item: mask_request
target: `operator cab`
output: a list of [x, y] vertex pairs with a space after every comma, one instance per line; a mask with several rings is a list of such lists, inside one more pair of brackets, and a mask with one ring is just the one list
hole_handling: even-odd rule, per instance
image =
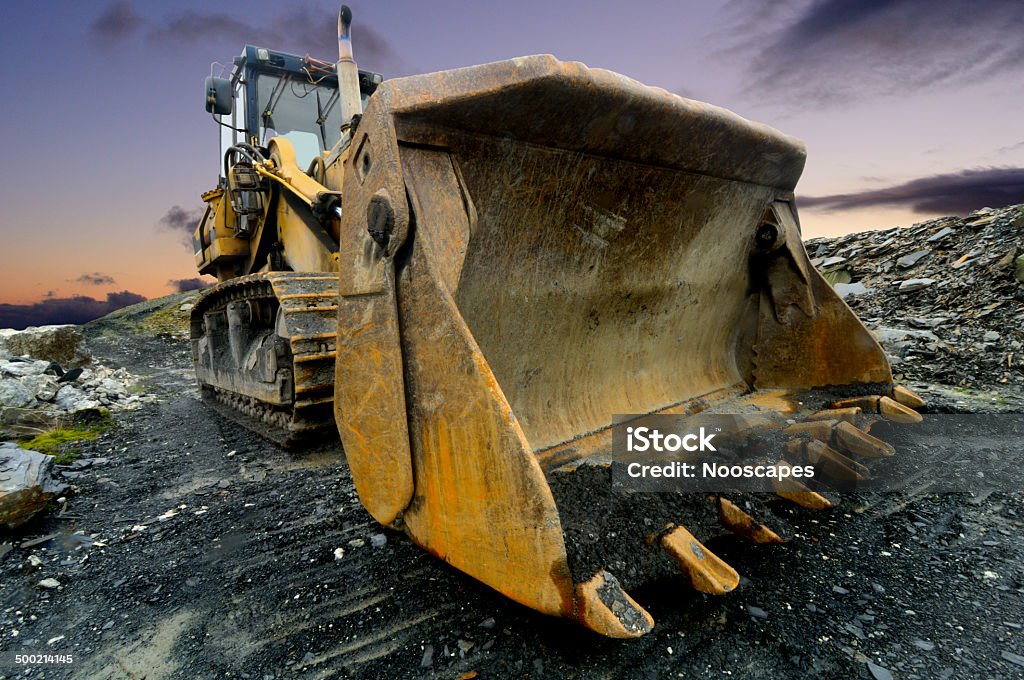
[[[240, 56], [234, 58], [234, 69], [229, 79], [211, 76], [206, 79], [206, 108], [221, 125], [220, 157], [224, 158], [227, 149], [239, 143], [246, 143], [256, 147], [265, 147], [270, 138], [277, 136], [289, 139], [293, 143], [299, 167], [307, 168], [315, 157], [332, 148], [339, 139], [342, 125], [337, 76], [333, 63], [247, 45]], [[360, 93], [364, 109], [368, 99], [383, 79], [380, 74], [359, 70]]]

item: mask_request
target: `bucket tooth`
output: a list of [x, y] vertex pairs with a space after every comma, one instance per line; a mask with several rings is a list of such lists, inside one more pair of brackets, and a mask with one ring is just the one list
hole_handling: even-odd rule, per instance
[[922, 416], [913, 409], [888, 397], [883, 396], [879, 398], [878, 404], [879, 412], [894, 422], [906, 424], [916, 424], [922, 422]]
[[837, 445], [854, 454], [865, 457], [874, 458], [894, 456], [895, 450], [893, 446], [884, 441], [864, 432], [847, 422], [839, 422], [834, 429], [834, 434]]
[[905, 424], [916, 424], [922, 421], [922, 416], [912, 408], [889, 397], [873, 395], [865, 397], [859, 397], [835, 401], [830, 405], [835, 408], [861, 407], [865, 412], [885, 415], [887, 420]]
[[[831, 499], [813, 490], [801, 481], [790, 476], [784, 479], [775, 480], [773, 484], [777, 496], [790, 501], [802, 507], [813, 510], [821, 510], [830, 509], [837, 504]], [[779, 463], [780, 467], [789, 464], [783, 461]]]
[[919, 396], [908, 388], [899, 385], [895, 385], [892, 391], [892, 398], [899, 403], [912, 409], [917, 409], [925, 406], [926, 402]]
[[863, 408], [855, 407], [833, 408], [819, 411], [807, 417], [807, 421], [835, 420], [854, 423], [863, 412]]
[[789, 435], [798, 436], [808, 436], [823, 442], [829, 442], [832, 437], [832, 431], [837, 421], [833, 420], [814, 420], [796, 423], [785, 428], [784, 433]]
[[615, 638], [637, 638], [653, 630], [654, 621], [650, 614], [623, 590], [617, 578], [608, 571], [600, 571], [587, 581], [575, 585], [577, 619], [584, 625], [605, 636]]
[[845, 482], [860, 482], [866, 480], [870, 475], [870, 471], [863, 465], [849, 458], [820, 441], [816, 440], [804, 443], [803, 456], [806, 461], [817, 468], [826, 476], [834, 480]]
[[739, 583], [739, 575], [732, 567], [700, 543], [691, 533], [681, 526], [674, 526], [660, 538], [661, 546], [670, 554], [680, 568], [687, 573], [694, 588], [701, 592], [721, 595], [734, 590]]
[[786, 434], [803, 439], [810, 438], [839, 449], [867, 457], [875, 458], [892, 456], [895, 451], [893, 447], [884, 441], [872, 436], [865, 431], [844, 420], [834, 420], [816, 419], [791, 425], [784, 430]]
[[792, 502], [802, 507], [813, 510], [822, 510], [831, 509], [835, 504], [830, 500], [818, 492], [812, 491], [804, 485], [800, 483], [795, 483], [787, 479], [785, 484], [779, 483], [780, 487], [790, 484], [801, 487], [805, 490], [777, 490], [776, 493], [779, 497]]
[[857, 397], [838, 400], [831, 403], [829, 408], [836, 410], [854, 408], [858, 408], [867, 413], [879, 413], [879, 401], [880, 397], [876, 395], [871, 396]]
[[729, 499], [719, 496], [717, 500], [719, 517], [723, 525], [731, 531], [755, 543], [781, 543], [786, 541], [781, 535], [771, 528], [757, 520], [754, 516]]

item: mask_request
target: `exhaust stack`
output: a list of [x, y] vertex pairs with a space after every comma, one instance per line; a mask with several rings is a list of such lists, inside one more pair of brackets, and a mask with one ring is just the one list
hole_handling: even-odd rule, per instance
[[342, 116], [342, 132], [346, 134], [351, 126], [353, 117], [362, 114], [362, 103], [360, 91], [358, 68], [353, 56], [351, 37], [351, 31], [352, 11], [347, 5], [343, 5], [338, 15], [338, 47], [339, 55], [336, 67], [339, 90], [339, 103]]

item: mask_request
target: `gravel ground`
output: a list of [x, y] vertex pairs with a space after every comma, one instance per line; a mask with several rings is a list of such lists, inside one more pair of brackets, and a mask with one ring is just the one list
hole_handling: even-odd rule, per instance
[[[402, 535], [380, 529], [359, 504], [339, 446], [334, 441], [298, 454], [284, 452], [204, 409], [193, 386], [185, 342], [168, 338], [124, 337], [122, 328], [100, 324], [90, 330], [90, 348], [107, 363], [142, 373], [161, 402], [120, 417], [117, 427], [82, 447], [81, 456], [96, 462], [77, 470], [67, 502], [1, 539], [11, 547], [0, 558], [0, 650], [72, 653], [74, 668], [0, 669], [0, 677], [67, 678], [628, 678], [1024, 678], [1024, 495], [1019, 493], [846, 496], [839, 510], [810, 514], [783, 507], [797, 535], [786, 545], [753, 547], [734, 538], [715, 539], [709, 546], [745, 576], [739, 589], [723, 598], [698, 595], [676, 576], [631, 591], [658, 622], [650, 636], [626, 642], [603, 639], [576, 625], [527, 610], [419, 550]], [[938, 410], [972, 411], [1007, 407], [982, 395], [925, 385]], [[55, 589], [38, 585], [45, 578], [60, 582]]]

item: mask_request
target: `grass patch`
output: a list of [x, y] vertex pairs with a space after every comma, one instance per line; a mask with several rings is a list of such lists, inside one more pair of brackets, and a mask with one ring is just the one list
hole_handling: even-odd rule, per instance
[[93, 440], [98, 436], [99, 432], [92, 429], [61, 428], [53, 430], [37, 436], [22, 444], [23, 448], [32, 450], [52, 456], [58, 464], [65, 464], [74, 460], [78, 457], [78, 452], [67, 445], [82, 441]]
[[830, 269], [821, 270], [820, 272], [822, 276], [828, 283], [834, 287], [838, 283], [848, 284], [852, 281], [852, 277], [849, 271], [843, 268], [828, 268]]
[[22, 448], [53, 456], [57, 464], [66, 464], [78, 458], [79, 452], [75, 445], [79, 442], [95, 440], [101, 433], [109, 428], [113, 423], [110, 413], [103, 409], [85, 409], [72, 415], [66, 423], [59, 423], [52, 429], [36, 436], [21, 444]]
[[182, 311], [180, 307], [182, 302], [175, 299], [172, 304], [152, 312], [140, 321], [139, 326], [143, 331], [152, 336], [167, 335], [187, 337], [189, 333], [190, 311]]
[[128, 385], [126, 389], [129, 394], [139, 395], [151, 393], [157, 389], [157, 385], [151, 381], [142, 379], [137, 382]]

